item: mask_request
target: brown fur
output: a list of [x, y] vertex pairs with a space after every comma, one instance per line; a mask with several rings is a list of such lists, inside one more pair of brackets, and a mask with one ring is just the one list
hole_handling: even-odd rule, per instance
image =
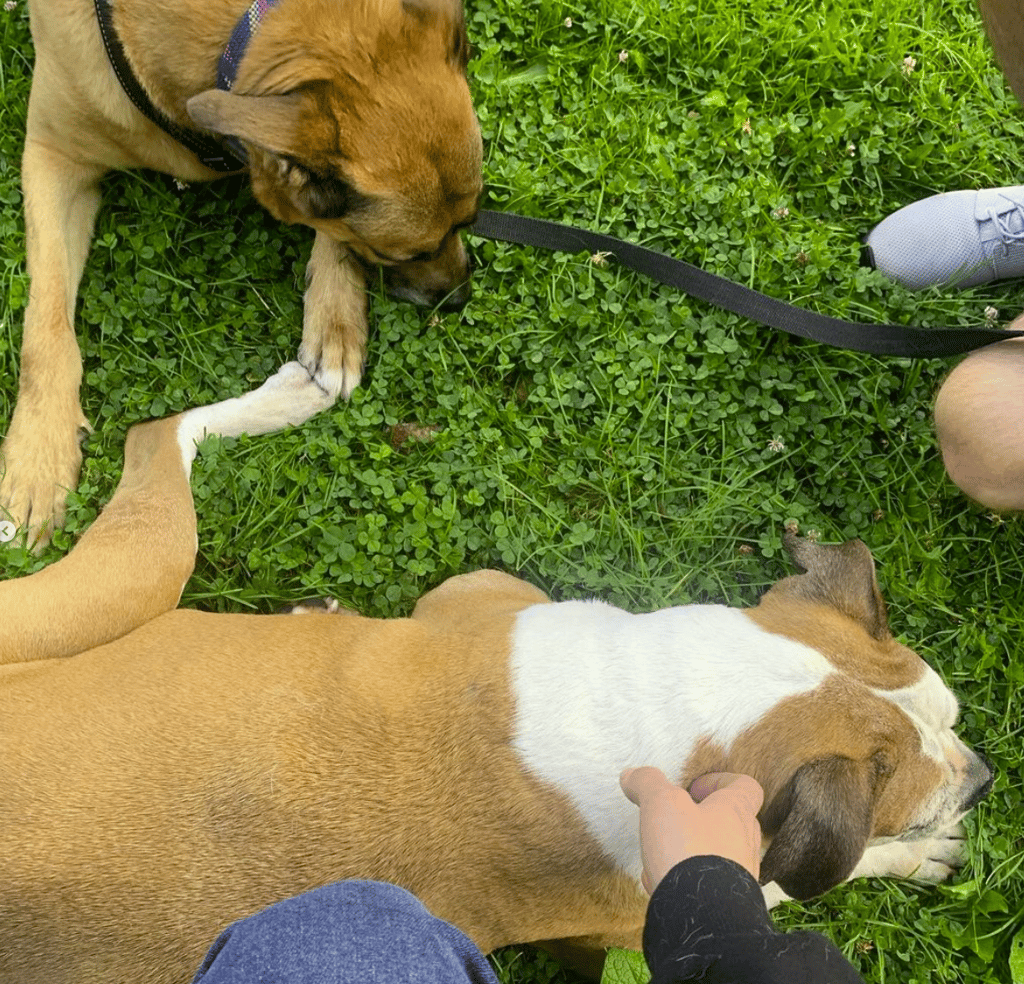
[[[605, 855], [564, 793], [528, 772], [513, 742], [515, 708], [509, 660], [512, 623], [522, 609], [549, 601], [541, 591], [506, 574], [486, 570], [453, 578], [420, 599], [411, 618], [390, 620], [212, 614], [172, 609], [195, 556], [195, 524], [180, 443], [189, 415], [136, 427], [129, 433], [125, 474], [114, 498], [68, 557], [37, 575], [0, 584], [0, 610], [20, 614], [0, 621], [0, 978], [25, 984], [108, 984], [112, 981], [185, 984], [224, 925], [283, 898], [349, 876], [392, 881], [414, 892], [434, 914], [459, 926], [485, 951], [512, 942], [543, 942], [593, 972], [606, 944], [637, 946], [647, 901], [637, 882]], [[749, 772], [768, 794], [762, 821], [774, 837], [764, 862], [785, 889], [801, 895], [823, 890], [848, 876], [870, 837], [905, 831], [911, 812], [941, 785], [899, 709], [852, 676], [835, 674], [813, 691], [785, 699], [725, 748], [706, 738], [681, 751], [683, 782], [712, 769]], [[955, 797], [981, 792], [991, 775], [965, 751], [953, 759]], [[761, 602], [785, 625], [771, 596], [792, 594], [795, 579], [786, 579]], [[307, 389], [319, 390], [294, 366]]]
[[[213, 90], [218, 59], [248, 0], [192, 0], [160, 5], [140, 0], [117, 0], [114, 21], [134, 71], [157, 107], [181, 126], [240, 138], [249, 151], [251, 184], [258, 200], [281, 221], [305, 223], [317, 231], [308, 277], [300, 359], [330, 396], [348, 395], [360, 379], [366, 346], [365, 267], [382, 264], [395, 294], [418, 303], [459, 305], [467, 299], [468, 260], [458, 229], [473, 220], [482, 186], [480, 136], [465, 77], [467, 43], [459, 0], [281, 0], [252, 39], [231, 94]], [[75, 300], [100, 199], [99, 181], [109, 169], [148, 167], [194, 182], [219, 176], [135, 109], [110, 69], [91, 0], [31, 0], [30, 13], [36, 52], [23, 163], [30, 301], [26, 314], [18, 401], [0, 452], [0, 513], [29, 528], [32, 538], [43, 544], [63, 515], [66, 490], [75, 486], [81, 461], [80, 438], [89, 427], [79, 403], [81, 363], [72, 325]]]
[[[0, 893], [0, 979], [24, 982], [185, 981], [222, 925], [276, 900], [338, 878], [371, 876], [401, 884], [487, 949], [514, 941], [576, 935], [584, 926], [614, 933], [623, 909], [643, 912], [636, 887], [579, 838], [573, 812], [557, 793], [526, 776], [508, 743], [511, 708], [506, 663], [499, 659], [508, 623], [502, 616], [536, 600], [536, 592], [500, 575], [509, 585], [492, 610], [476, 596], [471, 616], [461, 604], [448, 605], [448, 586], [426, 596], [412, 619], [384, 622], [368, 633], [365, 618], [307, 619], [299, 636], [292, 616], [223, 616], [180, 610], [157, 617], [124, 638], [73, 660], [1, 670], [4, 714], [0, 851], [6, 873]], [[46, 727], [39, 728], [39, 687], [46, 691]], [[47, 782], [38, 782], [40, 762], [47, 762]], [[256, 652], [261, 672], [247, 672]], [[387, 700], [375, 697], [386, 680]]]

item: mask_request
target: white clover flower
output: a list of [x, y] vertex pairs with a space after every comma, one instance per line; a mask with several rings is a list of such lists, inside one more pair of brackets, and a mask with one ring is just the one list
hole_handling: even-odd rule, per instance
[[990, 305], [984, 309], [984, 316], [986, 321], [990, 323], [996, 321], [999, 315], [999, 310]]
[[752, 135], [752, 128], [749, 117], [747, 118], [742, 125], [741, 129], [744, 134], [748, 135]]
[[781, 439], [774, 437], [768, 441], [767, 448], [768, 452], [777, 453], [785, 450], [786, 446]]
[[914, 72], [917, 62], [915, 58], [911, 56], [908, 56], [904, 58], [901, 69], [904, 75], [909, 76]]
[[566, 17], [563, 23], [565, 28], [571, 28], [573, 25], [573, 21], [571, 17]]
[[629, 56], [628, 50], [621, 50], [618, 55], [618, 59], [620, 63], [624, 63], [628, 60]]

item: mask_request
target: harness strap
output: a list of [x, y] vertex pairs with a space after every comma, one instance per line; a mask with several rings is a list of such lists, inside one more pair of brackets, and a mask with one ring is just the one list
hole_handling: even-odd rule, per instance
[[177, 141], [194, 153], [205, 166], [222, 173], [234, 172], [246, 168], [244, 149], [241, 156], [218, 139], [208, 137], [180, 126], [155, 107], [131, 68], [119, 38], [114, 30], [111, 0], [93, 0], [101, 35], [111, 66], [124, 92], [140, 112]]

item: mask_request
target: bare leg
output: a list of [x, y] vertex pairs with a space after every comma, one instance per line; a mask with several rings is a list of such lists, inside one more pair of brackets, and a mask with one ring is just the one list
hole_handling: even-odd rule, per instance
[[[953, 482], [969, 496], [988, 508], [999, 511], [1024, 510], [1024, 341], [1007, 340], [973, 352], [950, 373], [940, 388], [935, 405], [935, 423], [945, 466]], [[1023, 316], [1015, 321], [1013, 327], [1024, 327]]]
[[979, 7], [982, 14], [988, 36], [1000, 64], [1012, 89], [1020, 100], [1024, 100], [1024, 9], [1019, 0], [979, 0]]

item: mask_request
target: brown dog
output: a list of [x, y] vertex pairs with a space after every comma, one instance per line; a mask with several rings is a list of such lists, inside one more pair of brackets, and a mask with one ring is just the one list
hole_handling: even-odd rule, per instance
[[617, 786], [621, 769], [651, 763], [685, 786], [706, 771], [747, 772], [766, 790], [760, 824], [770, 842], [760, 868], [767, 898], [808, 898], [856, 875], [902, 875], [933, 883], [948, 876], [963, 852], [957, 820], [992, 787], [990, 768], [954, 735], [958, 703], [933, 670], [891, 635], [867, 547], [786, 541], [802, 573], [779, 581], [752, 610], [693, 604], [635, 616], [597, 601], [550, 602], [541, 591], [505, 573], [481, 571], [452, 578], [421, 598], [410, 619], [236, 615], [174, 610], [195, 558], [196, 528], [188, 481], [195, 439], [207, 433], [263, 432], [308, 418], [328, 399], [300, 365], [292, 363], [252, 394], [131, 429], [124, 476], [112, 501], [67, 558], [33, 575], [0, 583], [0, 981], [21, 984], [185, 984], [224, 925], [278, 900], [344, 877], [375, 878], [403, 885], [486, 950], [511, 942], [556, 941], [561, 954], [637, 943], [646, 907], [636, 812]]
[[[242, 142], [256, 198], [281, 221], [310, 225], [317, 232], [309, 264], [300, 360], [330, 397], [347, 396], [360, 380], [367, 336], [364, 266], [383, 265], [394, 294], [421, 303], [465, 303], [469, 263], [458, 230], [473, 220], [482, 186], [482, 145], [465, 75], [468, 48], [459, 0], [282, 0], [268, 12], [242, 56], [231, 92], [214, 89], [218, 60], [249, 0], [186, 0], [162, 5], [140, 0], [116, 0], [112, 22], [133, 70], [155, 107], [188, 133], [229, 135]], [[149, 167], [194, 182], [219, 176], [136, 108], [121, 87], [105, 50], [92, 0], [30, 0], [30, 16], [36, 52], [23, 163], [30, 301], [26, 311], [18, 402], [0, 453], [0, 518], [10, 518], [44, 542], [63, 515], [66, 490], [75, 486], [81, 461], [80, 438], [89, 426], [79, 402], [82, 365], [73, 327], [75, 300], [100, 199], [99, 179], [111, 169]]]

